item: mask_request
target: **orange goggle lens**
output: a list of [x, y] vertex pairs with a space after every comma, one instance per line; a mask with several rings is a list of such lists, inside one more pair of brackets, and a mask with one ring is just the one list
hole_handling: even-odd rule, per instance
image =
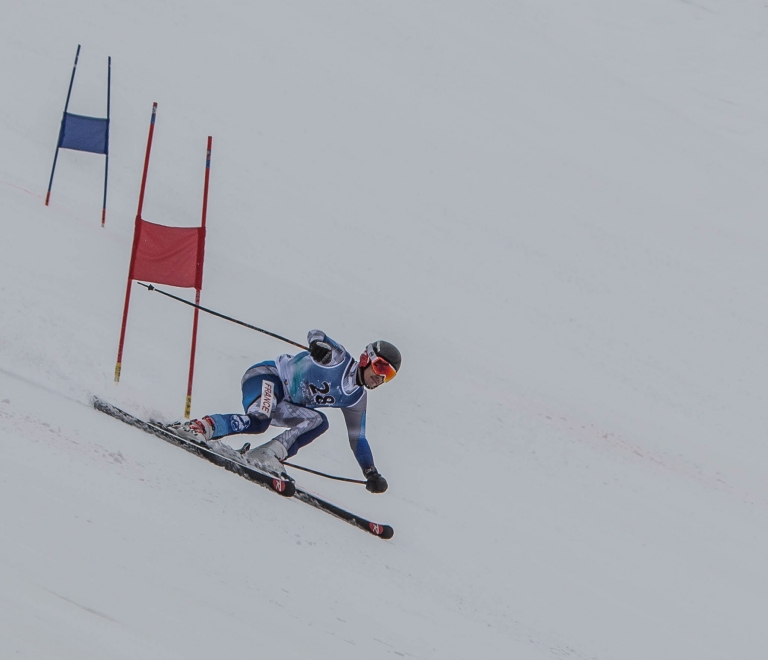
[[371, 361], [371, 365], [375, 374], [384, 376], [384, 382], [388, 382], [394, 378], [396, 374], [396, 370], [384, 359], [380, 357], [377, 357]]

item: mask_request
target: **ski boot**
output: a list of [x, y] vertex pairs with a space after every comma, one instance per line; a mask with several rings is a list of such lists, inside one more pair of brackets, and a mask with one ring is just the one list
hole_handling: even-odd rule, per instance
[[166, 428], [178, 436], [196, 443], [207, 446], [213, 436], [214, 428], [214, 422], [210, 417], [206, 416], [201, 419], [195, 419], [184, 422], [176, 422], [169, 424]]
[[254, 449], [246, 450], [243, 455], [246, 461], [250, 463], [259, 469], [279, 477], [279, 478], [293, 480], [286, 472], [282, 462], [287, 456], [287, 451], [279, 440], [274, 439]]

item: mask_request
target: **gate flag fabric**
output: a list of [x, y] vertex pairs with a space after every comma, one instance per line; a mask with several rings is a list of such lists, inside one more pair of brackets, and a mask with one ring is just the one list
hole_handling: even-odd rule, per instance
[[[141, 185], [126, 290], [124, 309], [115, 374], [115, 382], [119, 382], [122, 368], [122, 360], [130, 298], [132, 281], [141, 280], [183, 288], [194, 288], [196, 292], [195, 303], [199, 306], [203, 280], [203, 273], [212, 137], [208, 136], [206, 158], [201, 227], [171, 227], [146, 221], [142, 218], [143, 204], [158, 104], [154, 102], [152, 113]], [[190, 417], [199, 314], [199, 310], [196, 306], [194, 314], [185, 414], [186, 419]]]
[[78, 45], [67, 96], [45, 202], [46, 207], [49, 203], [54, 175], [56, 167], [59, 149], [68, 149], [105, 155], [105, 173], [101, 225], [105, 226], [108, 174], [110, 114], [111, 76], [111, 57], [108, 57], [107, 98], [107, 118], [100, 118], [68, 113], [68, 108], [75, 76], [81, 46]]
[[91, 117], [65, 112], [59, 139], [59, 148], [64, 148], [100, 154], [108, 155], [109, 125], [109, 119]]
[[129, 279], [146, 281], [184, 288], [186, 287], [198, 289], [202, 289], [202, 264], [204, 251], [205, 231], [204, 227], [186, 228], [170, 227], [156, 224], [137, 218], [134, 239], [136, 247], [134, 252]]

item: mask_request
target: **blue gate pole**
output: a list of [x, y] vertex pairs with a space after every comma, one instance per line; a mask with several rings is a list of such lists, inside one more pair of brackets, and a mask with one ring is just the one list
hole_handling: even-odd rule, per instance
[[105, 223], [106, 206], [107, 198], [108, 165], [109, 155], [109, 141], [110, 119], [110, 101], [111, 79], [111, 57], [108, 57], [108, 78], [107, 101], [107, 116], [106, 139], [106, 152], [105, 169], [104, 192], [102, 216], [102, 221], [101, 226], [104, 227]]
[[59, 148], [63, 134], [65, 119], [69, 103], [79, 56], [81, 45], [78, 45], [68, 92], [63, 116], [56, 148], [51, 175], [45, 202], [46, 207], [49, 203], [49, 201]]

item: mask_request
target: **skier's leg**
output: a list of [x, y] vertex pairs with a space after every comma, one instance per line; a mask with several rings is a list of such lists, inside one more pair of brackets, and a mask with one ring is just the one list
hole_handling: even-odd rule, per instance
[[259, 434], [264, 432], [270, 425], [270, 419], [262, 415], [254, 414], [216, 414], [208, 416], [213, 424], [212, 433], [210, 439], [215, 440], [226, 436], [246, 433], [251, 434]]
[[248, 414], [260, 410], [266, 417], [270, 417], [276, 406], [285, 396], [282, 384], [274, 362], [269, 361], [254, 365], [246, 371], [241, 381], [242, 399], [243, 410]]
[[272, 418], [272, 424], [276, 426], [288, 427], [286, 431], [280, 434], [267, 443], [245, 453], [246, 458], [263, 468], [274, 472], [282, 468], [281, 463], [285, 458], [295, 455], [300, 448], [308, 444], [328, 429], [328, 422], [326, 417], [322, 412], [297, 405], [284, 400], [275, 409]]
[[[214, 434], [208, 445], [217, 452], [230, 457], [240, 459], [250, 446], [250, 443], [246, 443], [241, 450], [234, 449], [222, 439], [227, 436], [243, 434], [261, 434], [270, 426], [271, 419], [262, 413], [248, 411], [248, 414], [242, 415], [235, 414], [213, 415], [209, 417], [215, 426]], [[261, 466], [262, 467], [280, 476], [288, 476], [282, 474], [284, 471], [281, 464], [277, 470], [277, 465]]]
[[289, 456], [293, 456], [302, 447], [308, 444], [325, 432], [329, 427], [327, 417], [319, 410], [307, 408], [284, 400], [276, 409], [273, 416], [273, 425], [287, 427], [287, 430], [276, 437], [286, 449]]
[[245, 433], [252, 434], [261, 434], [270, 426], [272, 411], [284, 397], [283, 389], [274, 362], [265, 362], [252, 366], [244, 375], [241, 383], [243, 406], [245, 414], [218, 414], [209, 416], [214, 426], [211, 438], [216, 439], [226, 436]]
[[[226, 436], [241, 434], [260, 434], [267, 430], [271, 422], [271, 411], [285, 397], [274, 362], [264, 362], [253, 366], [244, 374], [241, 384], [245, 414], [214, 414], [198, 419], [170, 424], [169, 428], [182, 437], [198, 442], [209, 444], [214, 442], [217, 449], [222, 443], [216, 441]], [[261, 404], [266, 401], [266, 405]]]
[[216, 439], [229, 435], [244, 434], [260, 434], [267, 430], [271, 423], [272, 412], [283, 399], [283, 390], [274, 367], [260, 364], [248, 370], [245, 375], [242, 382], [243, 402], [245, 414], [218, 414], [209, 416], [215, 426], [211, 438]]
[[320, 422], [315, 426], [306, 430], [299, 435], [288, 451], [288, 458], [293, 456], [303, 447], [310, 443], [328, 430], [329, 424], [326, 416], [318, 410], [311, 410], [315, 415], [320, 418]]

